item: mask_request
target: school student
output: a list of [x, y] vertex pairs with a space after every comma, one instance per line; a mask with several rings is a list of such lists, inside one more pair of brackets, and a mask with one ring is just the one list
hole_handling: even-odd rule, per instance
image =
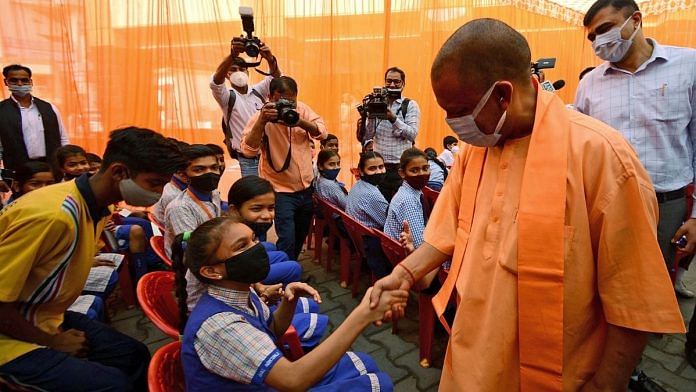
[[344, 210], [346, 206], [348, 192], [343, 185], [336, 180], [341, 168], [341, 159], [338, 153], [329, 149], [324, 149], [318, 155], [317, 164], [319, 175], [315, 178], [314, 187], [317, 196], [326, 201]]
[[454, 156], [459, 152], [458, 142], [457, 138], [450, 135], [443, 138], [443, 150], [438, 157], [446, 166], [447, 168], [451, 168], [454, 163]]
[[87, 158], [87, 152], [82, 147], [70, 144], [59, 147], [54, 154], [54, 164], [56, 173], [59, 173], [62, 181], [66, 181], [74, 179], [84, 174], [89, 172], [90, 168]]
[[[187, 267], [202, 281], [207, 282], [207, 291], [199, 301], [186, 322], [182, 348], [182, 359], [187, 391], [233, 390], [392, 391], [393, 387], [388, 375], [380, 371], [368, 355], [346, 351], [366, 326], [382, 317], [393, 304], [404, 304], [409, 293], [399, 290], [392, 291], [372, 311], [369, 306], [370, 289], [361, 303], [329, 337], [310, 352], [293, 362], [286, 359], [275, 343], [284, 334], [291, 321], [299, 297], [308, 296], [320, 302], [320, 297], [316, 290], [304, 283], [295, 282], [286, 286], [280, 305], [272, 314], [250, 288], [250, 284], [261, 279], [270, 267], [263, 245], [255, 241], [252, 230], [235, 217], [223, 217], [209, 221], [198, 227], [188, 238], [184, 259]], [[177, 293], [185, 293], [184, 282], [179, 281]], [[180, 305], [185, 308], [186, 300], [180, 297]]]
[[434, 190], [439, 192], [442, 188], [446, 179], [448, 174], [448, 170], [444, 163], [437, 158], [437, 154], [434, 149], [429, 147], [425, 149], [425, 153], [427, 157], [429, 165], [430, 171], [430, 175], [427, 184], [428, 187]]
[[12, 184], [12, 195], [8, 201], [8, 204], [25, 194], [30, 192], [55, 183], [55, 179], [51, 168], [47, 163], [39, 161], [28, 161], [15, 170], [14, 178]]
[[89, 172], [90, 174], [94, 174], [99, 171], [100, 168], [102, 164], [102, 158], [98, 155], [93, 153], [87, 152], [86, 156], [89, 167]]
[[212, 150], [215, 154], [220, 168], [220, 174], [223, 175], [225, 171], [226, 167], [224, 154], [224, 150], [218, 145], [213, 143], [206, 144], [206, 146]]
[[403, 222], [407, 220], [413, 239], [413, 245], [417, 248], [422, 244], [425, 225], [431, 208], [425, 200], [422, 189], [428, 183], [430, 166], [425, 153], [417, 148], [410, 148], [401, 153], [399, 174], [404, 181], [390, 204], [384, 228], [384, 233], [398, 241], [403, 230]]
[[96, 244], [109, 212], [107, 207], [122, 200], [131, 205], [146, 206], [154, 204], [171, 175], [183, 162], [177, 149], [159, 134], [147, 129], [129, 127], [112, 132], [105, 151], [103, 165], [98, 173], [90, 177], [83, 175], [75, 180], [41, 188], [20, 198], [0, 213], [0, 312], [0, 375], [6, 383], [34, 390], [108, 391], [135, 390], [143, 391], [147, 389], [146, 375], [150, 353], [145, 345], [81, 314], [66, 311], [82, 291], [96, 252]]
[[[358, 167], [362, 178], [354, 184], [348, 195], [346, 205], [346, 213], [365, 226], [379, 230], [383, 230], [389, 204], [378, 187], [384, 180], [386, 173], [383, 157], [377, 152], [372, 151], [361, 154]], [[378, 279], [391, 273], [392, 267], [383, 252], [378, 238], [369, 236], [364, 238], [364, 244], [367, 264]]]
[[254, 175], [250, 175], [241, 178], [232, 185], [228, 193], [228, 201], [230, 205], [230, 213], [237, 215], [249, 226], [267, 251], [270, 260], [271, 268], [267, 276], [260, 281], [265, 284], [283, 283], [285, 285], [300, 280], [303, 267], [296, 261], [292, 261], [286, 253], [280, 250], [272, 243], [265, 241], [267, 232], [272, 226], [275, 218], [276, 196], [271, 183], [265, 179]]

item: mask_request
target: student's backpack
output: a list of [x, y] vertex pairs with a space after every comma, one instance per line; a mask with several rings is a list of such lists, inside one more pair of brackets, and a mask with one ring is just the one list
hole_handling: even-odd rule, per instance
[[[356, 128], [356, 137], [358, 141], [363, 145], [365, 140], [366, 126], [366, 117], [361, 116], [357, 121]], [[401, 112], [405, 120], [410, 100], [410, 98], [403, 98], [401, 105], [397, 111], [396, 116], [398, 116]]]
[[[226, 114], [221, 120], [221, 124], [224, 136], [224, 143], [227, 148], [229, 153], [232, 158], [237, 159], [237, 151], [233, 149], [231, 144], [233, 137], [231, 130], [229, 127], [229, 119], [231, 115], [232, 110], [236, 101], [236, 94], [235, 90], [230, 89], [229, 92], [228, 106]], [[256, 90], [252, 88], [251, 93], [257, 96], [265, 105], [266, 101], [262, 95]]]

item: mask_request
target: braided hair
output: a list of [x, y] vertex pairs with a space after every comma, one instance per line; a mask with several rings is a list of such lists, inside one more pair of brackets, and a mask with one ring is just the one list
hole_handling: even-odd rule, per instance
[[192, 273], [201, 283], [207, 284], [211, 281], [200, 274], [201, 267], [218, 262], [212, 259], [223, 239], [225, 225], [233, 223], [242, 223], [237, 216], [224, 216], [212, 219], [202, 224], [192, 232], [183, 233], [176, 236], [171, 249], [173, 268], [176, 274], [175, 294], [178, 300], [179, 318], [179, 330], [182, 335], [188, 318], [186, 271], [190, 269]]

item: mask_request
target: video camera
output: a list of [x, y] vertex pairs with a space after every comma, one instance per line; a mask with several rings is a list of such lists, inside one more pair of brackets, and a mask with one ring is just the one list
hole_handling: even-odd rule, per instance
[[536, 74], [539, 78], [540, 76], [540, 70], [545, 69], [551, 69], [555, 67], [556, 59], [557, 58], [540, 58], [537, 62], [533, 62], [531, 65], [532, 74]]
[[299, 114], [296, 110], [296, 103], [286, 99], [282, 98], [275, 102], [275, 108], [278, 112], [278, 118], [273, 122], [277, 122], [281, 121], [285, 124], [291, 126], [295, 125], [299, 122], [300, 118]]
[[253, 35], [254, 30], [253, 9], [247, 6], [240, 6], [239, 11], [242, 22], [242, 26], [246, 36], [243, 33], [241, 36], [244, 43], [246, 55], [252, 58], [258, 57], [262, 43], [259, 38]]
[[363, 98], [363, 103], [356, 107], [361, 117], [365, 117], [373, 119], [387, 119], [388, 98], [392, 97], [396, 98], [400, 96], [401, 90], [399, 89], [389, 89], [381, 87], [374, 87], [372, 92]]

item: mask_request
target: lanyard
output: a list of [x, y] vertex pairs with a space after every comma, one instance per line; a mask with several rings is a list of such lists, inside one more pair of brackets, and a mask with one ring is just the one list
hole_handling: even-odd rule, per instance
[[205, 212], [209, 219], [211, 221], [214, 217], [211, 213], [210, 211], [200, 199], [189, 189], [186, 190], [187, 193], [200, 208]]

